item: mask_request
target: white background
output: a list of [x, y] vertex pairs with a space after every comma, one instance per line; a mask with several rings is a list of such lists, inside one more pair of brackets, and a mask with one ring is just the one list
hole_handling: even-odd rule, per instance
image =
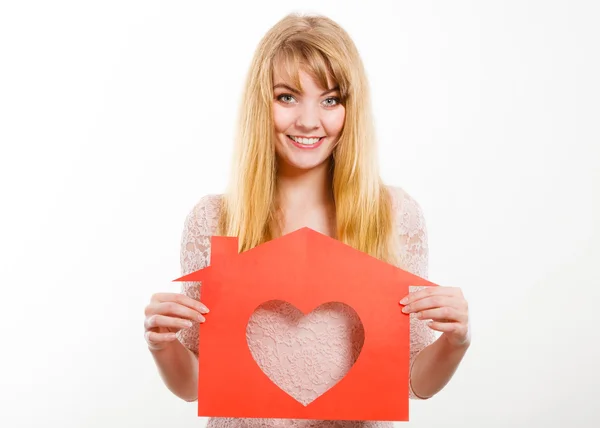
[[471, 305], [474, 344], [450, 385], [428, 402], [411, 402], [411, 427], [598, 427], [599, 349], [598, 344], [600, 159], [598, 121], [600, 116], [598, 3], [593, 1], [372, 1], [353, 4], [346, 1], [248, 2], [122, 1], [4, 1], [0, 7], [0, 124], [1, 246], [0, 427], [203, 427], [207, 421], [196, 418], [196, 404], [177, 400], [162, 384], [143, 339], [143, 309], [154, 291], [179, 291], [179, 242], [185, 217], [202, 195], [223, 191], [231, 153], [233, 130], [243, 80], [255, 47], [268, 28], [290, 11], [318, 12], [333, 18], [348, 30], [362, 54], [372, 87], [384, 180], [407, 190], [424, 208], [430, 234], [430, 279], [440, 284], [462, 287]]

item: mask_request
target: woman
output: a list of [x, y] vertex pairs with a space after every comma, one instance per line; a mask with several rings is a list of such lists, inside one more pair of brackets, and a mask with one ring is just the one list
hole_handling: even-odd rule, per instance
[[[211, 235], [238, 236], [241, 252], [306, 226], [422, 277], [427, 277], [428, 259], [427, 234], [421, 208], [415, 200], [399, 187], [385, 186], [379, 177], [367, 81], [357, 49], [345, 31], [328, 18], [289, 15], [276, 24], [261, 41], [250, 68], [242, 106], [232, 180], [226, 194], [204, 196], [186, 218], [181, 249], [182, 275], [201, 269], [209, 264]], [[291, 339], [285, 332], [296, 323], [296, 312], [286, 304], [272, 302], [259, 308], [251, 318], [247, 331], [249, 346], [255, 359], [274, 382], [303, 404], [309, 403], [341, 379], [356, 359], [365, 336], [356, 314], [342, 305], [329, 304], [315, 311], [303, 325], [305, 333], [302, 339]], [[411, 328], [410, 378], [409, 393], [412, 399], [427, 399], [441, 390], [450, 379], [469, 346], [467, 303], [458, 288], [432, 287], [411, 293], [399, 303], [410, 316]], [[145, 329], [147, 342], [165, 384], [177, 396], [189, 401], [197, 399], [197, 357], [199, 324], [210, 321], [208, 310], [200, 301], [200, 283], [183, 283], [183, 293], [163, 293], [154, 295], [146, 309]], [[336, 426], [389, 427], [392, 423], [374, 422], [236, 419], [212, 418], [209, 427], [266, 426]], [[442, 332], [437, 341], [433, 330]]]

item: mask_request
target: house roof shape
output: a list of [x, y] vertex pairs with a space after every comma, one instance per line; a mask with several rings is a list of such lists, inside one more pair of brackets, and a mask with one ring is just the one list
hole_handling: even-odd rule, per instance
[[[410, 286], [436, 286], [431, 282], [355, 249], [337, 240], [305, 227], [238, 254], [238, 238], [212, 236], [210, 266], [179, 278], [174, 281], [198, 281], [202, 283], [202, 300], [211, 310], [206, 322], [200, 326], [199, 347], [198, 416], [349, 420], [375, 420], [408, 421], [408, 388], [410, 332], [408, 315], [403, 313], [398, 301], [408, 293]], [[247, 322], [257, 307], [270, 300], [287, 301], [306, 314], [327, 302], [343, 302], [355, 310], [364, 326], [364, 343], [359, 357], [346, 376], [324, 394], [305, 406], [283, 391], [266, 376], [252, 357], [246, 341]]]

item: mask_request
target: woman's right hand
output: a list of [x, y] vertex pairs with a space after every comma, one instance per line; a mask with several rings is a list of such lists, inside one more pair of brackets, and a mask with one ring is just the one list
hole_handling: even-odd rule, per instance
[[205, 319], [204, 314], [208, 313], [208, 308], [200, 302], [184, 294], [174, 293], [158, 293], [153, 295], [149, 303], [145, 309], [145, 322], [144, 320], [145, 338], [151, 351], [156, 351], [164, 349], [177, 338], [176, 333], [183, 328], [188, 328], [192, 326], [194, 322], [204, 323]]

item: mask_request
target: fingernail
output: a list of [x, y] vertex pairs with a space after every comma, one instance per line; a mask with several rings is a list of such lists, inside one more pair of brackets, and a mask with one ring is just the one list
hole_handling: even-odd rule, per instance
[[209, 309], [205, 306], [204, 305], [201, 309], [201, 313], [205, 314], [209, 312]]
[[409, 306], [406, 306], [402, 308], [402, 312], [404, 313], [408, 313], [410, 310]]
[[407, 303], [408, 301], [408, 297], [404, 297], [401, 301], [400, 299], [400, 304], [404, 304], [403, 305]]
[[198, 319], [200, 322], [204, 322], [205, 320], [204, 316], [200, 315], [198, 315]]

